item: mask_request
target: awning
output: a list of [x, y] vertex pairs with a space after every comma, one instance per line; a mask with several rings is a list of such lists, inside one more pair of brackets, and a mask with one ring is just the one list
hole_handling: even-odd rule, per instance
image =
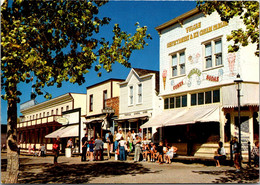
[[[241, 85], [241, 90], [240, 105], [243, 106], [259, 106], [259, 84], [243, 83]], [[224, 96], [223, 97], [223, 107], [226, 108], [233, 108], [238, 106], [237, 92], [236, 85], [229, 85], [231, 86], [226, 86], [222, 87], [222, 94], [226, 95]]]
[[130, 122], [134, 122], [138, 120], [139, 119], [144, 120], [151, 116], [151, 114], [149, 113], [143, 113], [145, 114], [140, 114], [132, 115], [121, 117], [117, 119], [114, 120], [117, 121], [122, 121], [126, 120]]
[[144, 124], [139, 128], [143, 128], [155, 127], [159, 128], [157, 127], [162, 127], [164, 123], [173, 118], [180, 115], [180, 114], [184, 114], [186, 111], [186, 109], [180, 108], [178, 109], [173, 109], [165, 110], [159, 114], [150, 119]]
[[106, 117], [106, 115], [101, 116], [99, 117], [86, 119], [85, 123], [89, 124], [90, 123], [99, 123], [103, 122]]
[[176, 125], [193, 124], [197, 122], [219, 122], [219, 114], [220, 110], [219, 105], [202, 105], [204, 106], [200, 106], [189, 108], [191, 109], [186, 109], [186, 111], [181, 113], [177, 116], [172, 117], [172, 118], [164, 123], [163, 126], [172, 126]]
[[45, 138], [57, 138], [58, 135], [60, 138], [73, 137], [78, 137], [79, 135], [79, 126], [78, 124], [76, 125], [71, 125], [62, 127], [59, 129], [45, 136]]

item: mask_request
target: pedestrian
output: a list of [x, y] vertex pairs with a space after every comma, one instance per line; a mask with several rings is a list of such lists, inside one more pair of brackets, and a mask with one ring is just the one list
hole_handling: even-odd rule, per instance
[[172, 145], [173, 146], [168, 145], [169, 149], [165, 156], [166, 162], [166, 164], [171, 164], [171, 161], [176, 153], [178, 149], [176, 148], [178, 147], [176, 147]]
[[70, 138], [67, 143], [67, 148], [71, 148], [72, 149], [74, 145], [73, 144], [72, 138]]
[[89, 149], [90, 155], [89, 160], [92, 161], [94, 160], [94, 154], [93, 156], [94, 150], [94, 142], [95, 144], [94, 139], [92, 136], [89, 142]]
[[81, 161], [86, 161], [86, 156], [88, 141], [88, 135], [86, 132], [85, 135], [82, 139], [82, 152]]
[[41, 156], [44, 157], [45, 157], [45, 149], [46, 151], [45, 146], [44, 144], [41, 144], [41, 149], [40, 147], [41, 152]]
[[251, 152], [252, 158], [254, 161], [254, 163], [255, 167], [259, 167], [259, 141], [256, 141], [255, 144], [255, 146], [253, 147]]
[[95, 157], [97, 162], [98, 160], [101, 161], [102, 160], [102, 156], [103, 144], [104, 144], [99, 135], [98, 137], [95, 141], [95, 148], [96, 156]]
[[142, 139], [143, 138], [142, 129], [139, 129], [139, 131], [138, 136]]
[[[120, 140], [123, 135], [121, 127], [120, 129], [119, 127], [118, 132], [116, 135], [115, 150], [119, 150], [118, 145], [118, 144]], [[118, 160], [119, 159], [117, 154], [118, 152], [119, 151], [115, 152], [115, 160]]]
[[112, 133], [111, 135], [111, 131], [108, 131], [105, 136], [105, 138], [107, 146], [107, 154], [109, 160], [110, 158], [110, 149], [113, 138]]
[[18, 146], [17, 151], [18, 155], [20, 155], [20, 142], [18, 142]]
[[116, 139], [117, 131], [114, 131], [113, 140], [114, 145], [113, 146], [113, 152], [117, 151], [116, 150]]
[[220, 141], [219, 143], [219, 147], [215, 153], [214, 159], [216, 164], [216, 167], [220, 167], [220, 161], [225, 160], [226, 160], [226, 152], [223, 146], [223, 142]]
[[31, 150], [32, 150], [31, 144], [29, 144], [28, 149], [28, 154], [31, 154]]
[[161, 141], [160, 140], [159, 145], [157, 149], [157, 159], [158, 157], [157, 163], [163, 164], [164, 160], [163, 162], [163, 142]]
[[124, 136], [122, 136], [119, 142], [119, 153], [120, 159], [121, 161], [125, 161], [126, 160], [126, 156], [125, 156], [127, 145], [126, 147], [126, 142], [123, 137]]
[[127, 134], [127, 140], [129, 147], [129, 151], [130, 149], [129, 154], [131, 152], [133, 148], [132, 147], [133, 143], [133, 139], [130, 129]]
[[138, 162], [140, 158], [141, 150], [141, 138], [137, 135], [136, 134], [136, 139], [134, 141], [135, 149], [134, 162]]
[[37, 156], [36, 144], [34, 144], [33, 148], [33, 152], [34, 156]]
[[236, 172], [239, 172], [241, 167], [240, 166], [239, 161], [241, 160], [240, 157], [241, 157], [240, 154], [240, 146], [238, 142], [238, 138], [236, 137], [234, 137], [232, 142], [233, 146], [233, 148], [232, 152], [234, 155], [234, 162], [236, 170]]
[[58, 138], [54, 141], [52, 151], [53, 149], [54, 157], [54, 164], [55, 166], [58, 165], [58, 161], [57, 161], [59, 156], [60, 148], [60, 140], [59, 136], [56, 137]]

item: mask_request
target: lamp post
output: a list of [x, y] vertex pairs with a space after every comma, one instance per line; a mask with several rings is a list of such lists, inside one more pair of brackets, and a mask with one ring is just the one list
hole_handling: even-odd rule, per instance
[[240, 76], [238, 73], [237, 76], [235, 80], [234, 81], [237, 85], [237, 91], [238, 107], [238, 119], [239, 135], [239, 151], [240, 155], [239, 164], [241, 168], [241, 157], [242, 153], [241, 146], [241, 123], [240, 108], [240, 92], [241, 88], [240, 85], [243, 81], [240, 77]]

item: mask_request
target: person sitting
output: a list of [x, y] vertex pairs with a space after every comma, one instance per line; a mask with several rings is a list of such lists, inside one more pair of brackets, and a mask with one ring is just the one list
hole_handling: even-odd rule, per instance
[[165, 156], [166, 162], [166, 164], [171, 164], [171, 160], [173, 159], [174, 155], [176, 155], [177, 149], [178, 151], [177, 147], [172, 146], [174, 145], [170, 146], [169, 144], [169, 149]]
[[254, 163], [255, 167], [259, 167], [259, 141], [256, 141], [255, 144], [255, 146], [253, 147], [251, 152], [252, 158], [254, 161]]
[[220, 163], [219, 161], [227, 159], [226, 158], [226, 152], [223, 146], [223, 142], [219, 142], [219, 147], [215, 153], [214, 159], [216, 163], [216, 167], [220, 167]]
[[163, 141], [159, 142], [159, 146], [157, 148], [157, 159], [158, 157], [157, 163], [163, 164], [164, 160], [163, 162], [163, 142], [161, 142]]

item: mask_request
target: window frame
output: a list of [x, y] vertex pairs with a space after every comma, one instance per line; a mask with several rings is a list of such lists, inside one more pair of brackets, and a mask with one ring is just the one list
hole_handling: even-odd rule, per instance
[[[137, 86], [137, 104], [142, 104], [143, 102], [143, 84], [142, 83], [138, 83]], [[139, 91], [140, 85], [141, 87], [141, 94]], [[141, 101], [139, 101], [139, 99], [141, 96]]]
[[107, 90], [104, 90], [103, 93], [103, 109], [105, 109], [107, 100], [108, 98], [107, 97], [108, 93], [107, 95]]
[[92, 93], [89, 97], [89, 112], [93, 112], [93, 95]]
[[[171, 78], [175, 78], [180, 76], [184, 76], [186, 73], [186, 61], [187, 63], [186, 54], [186, 48], [181, 50], [180, 50], [173, 53], [169, 54], [171, 58], [170, 69], [171, 67]], [[176, 56], [176, 64], [173, 65], [173, 58], [175, 58]], [[183, 56], [184, 58], [184, 62], [181, 62], [182, 54], [185, 56]]]
[[134, 105], [134, 86], [133, 85], [129, 85], [128, 92], [128, 105], [130, 106]]

